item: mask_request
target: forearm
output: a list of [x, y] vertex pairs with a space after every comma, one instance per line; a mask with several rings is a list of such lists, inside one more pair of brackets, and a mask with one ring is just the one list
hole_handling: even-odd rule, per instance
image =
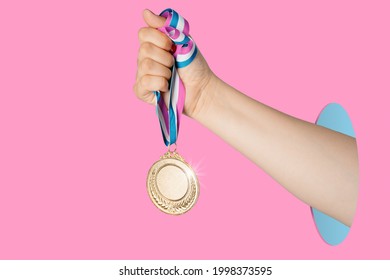
[[231, 87], [216, 77], [200, 99], [194, 118], [216, 134], [260, 167], [289, 191], [303, 201], [348, 225], [351, 225], [355, 208], [357, 197], [358, 166], [356, 144], [353, 138], [341, 134], [292, 117], [273, 109], [250, 98]]

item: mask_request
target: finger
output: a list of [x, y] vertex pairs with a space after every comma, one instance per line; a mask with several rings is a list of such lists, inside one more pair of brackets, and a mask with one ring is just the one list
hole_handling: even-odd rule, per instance
[[143, 75], [137, 82], [138, 86], [137, 90], [138, 90], [137, 94], [142, 96], [149, 92], [159, 91], [164, 92], [168, 91], [168, 80], [163, 77], [159, 76], [147, 75]]
[[150, 58], [155, 61], [169, 68], [173, 66], [174, 62], [174, 58], [172, 54], [164, 50], [149, 42], [143, 42], [139, 50], [138, 60], [138, 64], [142, 61], [147, 58]]
[[140, 78], [136, 83], [133, 88], [134, 91], [136, 95], [139, 99], [151, 104], [155, 104], [156, 100], [155, 96], [154, 91], [167, 92], [168, 90], [168, 82], [165, 78], [149, 75], [145, 75]]
[[170, 79], [171, 75], [171, 70], [167, 67], [155, 61], [150, 58], [145, 58], [145, 59], [141, 61], [139, 66], [138, 69], [138, 76], [141, 77], [146, 75], [159, 76], [165, 78], [166, 80]]
[[154, 93], [150, 91], [143, 91], [139, 89], [139, 83], [137, 83], [133, 86], [133, 90], [138, 98], [143, 101], [148, 103], [151, 104], [155, 105], [156, 103], [156, 97]]
[[166, 18], [156, 15], [151, 11], [147, 9], [146, 8], [143, 12], [143, 15], [145, 23], [149, 26], [153, 28], [158, 28], [163, 27], [166, 21]]
[[157, 46], [158, 47], [168, 51], [170, 51], [172, 46], [172, 41], [164, 34], [156, 29], [148, 27], [144, 27], [140, 29], [138, 34], [140, 43], [149, 42]]

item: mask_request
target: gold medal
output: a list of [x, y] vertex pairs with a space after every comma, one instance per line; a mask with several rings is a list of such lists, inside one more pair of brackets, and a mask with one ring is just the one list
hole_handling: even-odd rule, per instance
[[179, 215], [185, 213], [191, 209], [197, 201], [199, 194], [199, 184], [195, 173], [189, 164], [175, 151], [169, 149], [172, 145], [176, 145], [178, 137], [181, 117], [184, 107], [186, 93], [184, 84], [180, 78], [176, 68], [186, 67], [195, 59], [197, 52], [197, 48], [189, 34], [189, 26], [187, 21], [175, 11], [171, 9], [166, 9], [160, 15], [167, 19], [163, 27], [158, 29], [167, 35], [172, 41], [175, 47], [172, 52], [175, 62], [171, 69], [171, 76], [169, 81], [168, 96], [165, 95], [165, 100], [160, 91], [153, 91], [156, 97], [156, 111], [159, 121], [164, 143], [168, 148], [168, 152], [163, 155], [158, 161], [153, 164], [148, 173], [147, 180], [147, 188], [149, 196], [156, 207], [165, 213], [175, 215]]
[[195, 204], [199, 195], [199, 185], [197, 177], [195, 173], [189, 164], [175, 151], [168, 151], [158, 161], [153, 164], [148, 173], [147, 182], [147, 188], [149, 196], [156, 207], [165, 213], [173, 215], [180, 215], [190, 210]]

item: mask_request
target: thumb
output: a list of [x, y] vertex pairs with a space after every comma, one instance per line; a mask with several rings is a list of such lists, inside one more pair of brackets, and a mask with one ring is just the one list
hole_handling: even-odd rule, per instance
[[154, 14], [154, 13], [147, 9], [146, 8], [143, 12], [143, 17], [146, 24], [150, 27], [155, 28], [159, 28], [163, 26], [165, 24], [166, 18]]

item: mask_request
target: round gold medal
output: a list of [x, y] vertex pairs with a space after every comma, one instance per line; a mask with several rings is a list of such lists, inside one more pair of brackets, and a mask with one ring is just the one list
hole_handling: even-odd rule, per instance
[[148, 173], [147, 182], [147, 187], [148, 193], [153, 203], [162, 211], [167, 214], [178, 215], [182, 214], [190, 210], [196, 202], [199, 195], [199, 184], [195, 173], [189, 164], [176, 152], [167, 151], [158, 161], [153, 164]]

